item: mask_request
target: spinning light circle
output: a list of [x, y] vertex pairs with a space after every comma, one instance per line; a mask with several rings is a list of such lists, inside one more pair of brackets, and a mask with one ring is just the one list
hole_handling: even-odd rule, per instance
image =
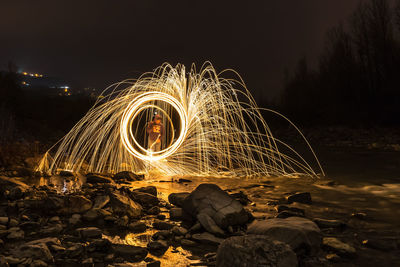
[[[186, 111], [179, 101], [170, 95], [160, 92], [147, 92], [149, 93], [144, 93], [131, 101], [123, 114], [120, 125], [120, 133], [122, 141], [126, 149], [134, 156], [140, 159], [148, 161], [157, 161], [166, 158], [176, 151], [185, 139], [188, 124]], [[171, 145], [160, 151], [151, 153], [137, 142], [131, 131], [133, 121], [141, 111], [149, 107], [150, 106], [145, 104], [156, 100], [163, 101], [171, 105], [178, 113], [180, 119], [181, 129], [177, 140]], [[134, 143], [142, 152], [138, 151], [131, 142], [130, 139], [132, 139]], [[172, 125], [172, 122], [168, 115], [161, 109], [170, 121]], [[147, 154], [142, 153], [147, 151]]]
[[[316, 177], [319, 173], [292, 147], [274, 136], [261, 111], [268, 111], [281, 117], [294, 127], [303, 138], [323, 175], [323, 170], [311, 146], [295, 125], [284, 116], [272, 110], [259, 108], [237, 72], [231, 71], [237, 79], [223, 77], [224, 72], [218, 74], [210, 63], [205, 63], [199, 71], [193, 64], [188, 73], [181, 63], [174, 67], [166, 63], [152, 72], [146, 73], [137, 79], [123, 81], [107, 88], [88, 112], [61, 140], [47, 151], [36, 170], [50, 174], [63, 170], [103, 173], [116, 173], [122, 171], [131, 171], [137, 173], [149, 174], [153, 168], [159, 173], [170, 177], [175, 175], [186, 176], [240, 177], [259, 176], [295, 176], [302, 174]], [[162, 151], [151, 152], [140, 144], [136, 139], [143, 129], [140, 123], [146, 109], [159, 109], [172, 126], [172, 139]], [[175, 135], [172, 113], [177, 126], [181, 126]]]

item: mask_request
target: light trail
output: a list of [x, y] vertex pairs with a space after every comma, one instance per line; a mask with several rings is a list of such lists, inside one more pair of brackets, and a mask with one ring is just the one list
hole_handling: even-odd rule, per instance
[[[193, 64], [188, 74], [183, 65], [179, 64], [175, 67], [165, 63], [153, 72], [143, 74], [138, 80], [127, 80], [107, 88], [97, 102], [79, 122], [56, 144], [44, 156], [36, 170], [49, 174], [64, 170], [80, 172], [114, 173], [125, 170], [147, 174], [155, 169], [163, 175], [170, 176], [178, 175], [183, 176], [295, 176], [299, 174], [313, 176], [324, 175], [323, 170], [313, 150], [298, 128], [289, 120], [277, 112], [269, 110], [288, 121], [300, 134], [312, 153], [319, 169], [318, 173], [290, 146], [274, 137], [259, 108], [239, 75], [234, 70], [228, 70], [237, 76], [237, 80], [222, 78], [226, 71], [218, 74], [210, 63], [205, 63], [198, 73]], [[163, 114], [163, 124], [168, 123], [167, 132], [162, 142], [168, 145], [158, 152], [151, 152], [145, 148], [146, 137], [143, 133], [142, 120], [149, 121], [155, 109]], [[280, 153], [278, 146], [284, 148], [289, 153]]]

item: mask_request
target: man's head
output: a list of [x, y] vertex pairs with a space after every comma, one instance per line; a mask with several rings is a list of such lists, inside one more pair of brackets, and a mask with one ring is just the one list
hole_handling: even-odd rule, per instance
[[155, 123], [160, 124], [162, 119], [162, 117], [161, 116], [157, 114], [156, 116], [155, 114], [154, 121]]

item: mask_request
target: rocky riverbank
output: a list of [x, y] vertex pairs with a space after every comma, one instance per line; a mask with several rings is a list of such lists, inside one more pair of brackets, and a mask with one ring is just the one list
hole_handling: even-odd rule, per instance
[[283, 178], [252, 180], [197, 178], [151, 181], [129, 172], [124, 172], [111, 176], [96, 174], [79, 175], [65, 172], [53, 177], [40, 178], [38, 183], [34, 183], [35, 178], [0, 177], [0, 266], [333, 266], [382, 266], [400, 262], [399, 249], [399, 229], [395, 222], [383, 224], [372, 211], [368, 212], [355, 200], [350, 200], [359, 207], [346, 208], [346, 201], [336, 192], [336, 204], [326, 190], [321, 197], [321, 190], [341, 188], [331, 181]]

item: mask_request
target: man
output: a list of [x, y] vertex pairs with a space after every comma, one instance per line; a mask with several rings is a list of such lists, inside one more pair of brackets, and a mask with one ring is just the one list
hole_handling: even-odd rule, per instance
[[149, 122], [147, 127], [148, 141], [148, 150], [152, 152], [157, 152], [161, 150], [161, 141], [164, 134], [164, 127], [162, 123], [161, 124], [162, 117], [158, 114], [154, 117], [153, 121]]

